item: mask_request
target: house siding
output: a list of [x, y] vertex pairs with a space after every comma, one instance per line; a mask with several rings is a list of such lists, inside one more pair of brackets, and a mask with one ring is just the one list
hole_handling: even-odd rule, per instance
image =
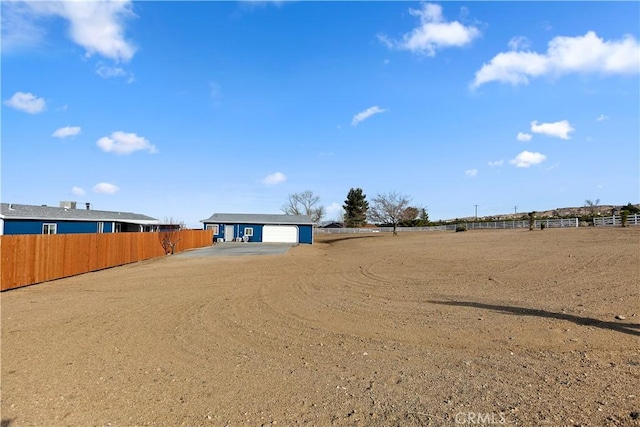
[[299, 243], [313, 244], [313, 226], [309, 225], [299, 225], [298, 228], [298, 239]]
[[[47, 220], [13, 220], [5, 218], [3, 234], [8, 235], [33, 234], [42, 234], [43, 224], [57, 224], [57, 234], [70, 234], [97, 233], [97, 225], [98, 221], [69, 221]], [[103, 233], [112, 233], [112, 222], [104, 221]]]
[[236, 233], [237, 236], [242, 237], [244, 236], [245, 228], [253, 228], [253, 236], [250, 236], [248, 242], [262, 242], [262, 231], [263, 225], [257, 224], [240, 224], [236, 226], [239, 230], [239, 233]]
[[243, 237], [244, 235], [245, 228], [253, 228], [253, 236], [250, 236], [248, 242], [262, 242], [262, 232], [263, 224], [233, 224], [229, 223], [225, 224], [221, 224], [205, 223], [203, 228], [206, 229], [207, 225], [218, 225], [218, 233], [213, 235], [214, 240], [226, 238], [225, 234], [225, 226], [232, 226], [234, 230], [233, 238], [238, 237]]
[[219, 224], [205, 223], [204, 224], [203, 230], [204, 229], [206, 230], [208, 225], [217, 225], [218, 227], [218, 233], [214, 233], [213, 236], [214, 243], [218, 238], [222, 238], [224, 230], [223, 231], [223, 226]]
[[[262, 242], [263, 236], [263, 230], [264, 224], [233, 224], [229, 223], [225, 224], [208, 223], [204, 222], [204, 229], [206, 229], [207, 225], [218, 225], [218, 233], [213, 235], [214, 241], [228, 237], [224, 235], [225, 226], [233, 226], [234, 232], [233, 237], [243, 237], [245, 228], [253, 228], [253, 236], [249, 236], [249, 242]], [[297, 225], [298, 231], [298, 243], [313, 244], [313, 225]], [[286, 224], [290, 226], [294, 224]]]
[[[297, 243], [313, 244], [313, 224], [310, 218], [306, 215], [261, 214], [225, 213], [215, 213], [208, 218], [201, 221], [205, 229], [209, 226], [217, 226], [218, 232], [213, 236], [214, 240], [222, 239], [227, 240], [240, 237], [244, 237], [245, 228], [253, 228], [253, 235], [249, 237], [248, 242], [263, 242], [265, 233], [265, 227], [270, 226], [295, 226], [297, 233]], [[233, 227], [234, 232], [233, 236], [225, 236], [225, 227]], [[287, 237], [282, 237], [283, 240], [293, 240], [290, 233]]]

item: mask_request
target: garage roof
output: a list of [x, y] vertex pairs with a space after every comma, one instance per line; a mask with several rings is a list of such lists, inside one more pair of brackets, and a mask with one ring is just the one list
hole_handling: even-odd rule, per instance
[[227, 224], [231, 223], [238, 224], [254, 224], [293, 225], [314, 225], [310, 217], [306, 215], [265, 214], [248, 214], [226, 213], [214, 213], [210, 218], [200, 221], [204, 223]]

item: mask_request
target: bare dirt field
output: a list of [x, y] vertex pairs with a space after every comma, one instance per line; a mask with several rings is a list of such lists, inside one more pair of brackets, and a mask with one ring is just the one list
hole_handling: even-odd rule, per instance
[[639, 426], [640, 418], [640, 228], [598, 229], [590, 227], [577, 229], [471, 231], [463, 233], [437, 232], [317, 237], [315, 244], [297, 246], [284, 254], [237, 257], [166, 257], [6, 292], [1, 295], [2, 341], [2, 426], [257, 426], [266, 425], [355, 426], [496, 425], [545, 426]]

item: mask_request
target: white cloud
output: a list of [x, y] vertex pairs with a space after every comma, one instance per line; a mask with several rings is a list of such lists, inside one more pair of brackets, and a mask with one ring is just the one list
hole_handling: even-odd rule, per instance
[[67, 126], [58, 129], [52, 133], [52, 137], [63, 138], [77, 135], [81, 132], [81, 128], [76, 126], [73, 127]]
[[489, 63], [485, 63], [476, 73], [471, 88], [476, 88], [486, 83], [494, 81], [515, 85], [528, 83], [530, 78], [546, 75], [557, 76], [573, 73], [596, 73], [608, 75], [613, 74], [635, 74], [640, 72], [640, 46], [637, 40], [631, 35], [626, 35], [621, 40], [605, 41], [597, 36], [595, 32], [589, 31], [584, 36], [570, 37], [557, 36], [549, 42], [547, 52], [542, 54], [529, 51], [514, 51], [498, 53]]
[[439, 4], [424, 3], [421, 9], [409, 9], [410, 14], [420, 19], [420, 24], [409, 33], [404, 34], [401, 41], [393, 41], [383, 34], [378, 36], [379, 40], [388, 47], [424, 54], [428, 56], [435, 56], [437, 50], [442, 48], [451, 47], [458, 47], [468, 45], [474, 39], [481, 35], [480, 31], [475, 27], [471, 26], [466, 26], [457, 21], [446, 22], [442, 15], [442, 8]]
[[473, 177], [477, 176], [478, 170], [476, 169], [470, 169], [465, 171], [465, 175], [469, 177]]
[[325, 217], [328, 218], [336, 219], [341, 217], [343, 212], [343, 210], [342, 205], [336, 202], [335, 202], [330, 205], [325, 207], [325, 211], [326, 213]]
[[283, 173], [279, 172], [275, 172], [275, 173], [267, 175], [262, 181], [263, 184], [268, 185], [275, 185], [283, 182], [286, 181], [286, 177]]
[[100, 62], [96, 66], [96, 74], [101, 77], [105, 79], [114, 78], [127, 78], [127, 83], [132, 83], [135, 79], [133, 73], [128, 72], [124, 69], [122, 67], [105, 65], [104, 63]]
[[550, 22], [550, 21], [545, 20], [538, 23], [538, 27], [545, 31], [550, 31], [554, 28], [553, 27]]
[[89, 2], [84, 1], [76, 2], [64, 1], [58, 14], [68, 20], [70, 24], [70, 35], [73, 41], [85, 48], [87, 56], [91, 56], [96, 53], [104, 57], [119, 61], [129, 61], [137, 50], [130, 41], [125, 40], [123, 24], [126, 18], [135, 16], [132, 11], [131, 2], [124, 0], [123, 1]]
[[532, 135], [527, 133], [519, 132], [516, 137], [520, 141], [526, 142], [531, 140], [532, 139]]
[[531, 122], [531, 131], [535, 133], [544, 134], [548, 136], [557, 137], [566, 140], [570, 138], [569, 134], [575, 130], [566, 119], [561, 121], [550, 123], [544, 123], [538, 124], [537, 120]]
[[599, 123], [600, 122], [604, 121], [609, 120], [609, 117], [603, 114], [602, 114], [596, 119]]
[[46, 32], [34, 22], [32, 17], [33, 13], [27, 3], [14, 1], [7, 1], [2, 2], [1, 25], [1, 47], [3, 55], [24, 47], [40, 46], [45, 39]]
[[540, 153], [534, 152], [524, 151], [519, 153], [515, 158], [510, 160], [509, 163], [521, 168], [527, 168], [533, 165], [539, 164], [545, 160], [546, 156]]
[[489, 166], [493, 167], [497, 166], [501, 166], [504, 162], [504, 160], [500, 159], [502, 160], [493, 161], [489, 161], [488, 164]]
[[282, 7], [285, 3], [292, 1], [293, 0], [244, 0], [239, 2], [239, 7], [244, 10], [249, 11], [253, 11], [257, 9], [265, 8], [270, 6], [274, 6], [278, 8]]
[[529, 39], [525, 37], [521, 36], [517, 36], [519, 37], [513, 37], [508, 43], [508, 47], [513, 51], [517, 50], [528, 49], [530, 45], [531, 44]]
[[376, 114], [382, 113], [386, 111], [386, 110], [381, 108], [377, 106], [375, 106], [368, 108], [368, 109], [357, 114], [353, 117], [351, 124], [352, 126], [356, 126], [360, 123], [372, 116]]
[[108, 66], [100, 63], [96, 67], [96, 74], [103, 78], [123, 77], [127, 75], [126, 71], [123, 68], [119, 67]]
[[110, 137], [102, 137], [96, 143], [99, 148], [106, 152], [113, 152], [117, 154], [129, 154], [141, 150], [146, 150], [150, 153], [156, 153], [157, 151], [154, 145], [150, 144], [147, 139], [134, 133], [126, 133], [121, 131], [117, 131], [112, 133]]
[[82, 196], [86, 194], [85, 190], [80, 187], [74, 186], [71, 191], [73, 195], [80, 196]]
[[[36, 22], [37, 18], [44, 18], [54, 16], [65, 19], [69, 24], [69, 37], [77, 44], [84, 48], [88, 57], [96, 54], [118, 61], [127, 61], [132, 58], [136, 50], [135, 46], [125, 38], [124, 24], [126, 19], [135, 16], [132, 10], [132, 2], [125, 0], [116, 1], [55, 1], [41, 2], [37, 1], [29, 2], [7, 2], [11, 11], [8, 32], [3, 29], [3, 37], [8, 36], [13, 43], [36, 44], [43, 38], [44, 30], [38, 27]], [[3, 14], [5, 14], [5, 2], [3, 2]], [[6, 21], [3, 16], [3, 27]]]
[[119, 187], [113, 184], [109, 183], [106, 183], [102, 182], [104, 183], [99, 183], [94, 186], [93, 188], [93, 192], [101, 194], [113, 194], [119, 191]]
[[31, 93], [16, 92], [12, 97], [3, 103], [8, 106], [18, 110], [33, 114], [39, 113], [45, 110], [46, 102], [44, 98], [39, 98]]

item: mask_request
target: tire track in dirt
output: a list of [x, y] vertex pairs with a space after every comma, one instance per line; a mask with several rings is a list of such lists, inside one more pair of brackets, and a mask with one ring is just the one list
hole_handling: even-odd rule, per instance
[[[571, 303], [607, 310], [628, 314], [626, 325], [635, 323], [631, 310], [640, 303], [636, 282], [640, 266], [629, 261], [638, 248], [637, 230], [546, 230], [542, 232], [511, 232], [425, 233], [346, 240], [296, 247], [285, 255], [231, 259], [163, 259], [64, 280], [28, 291], [3, 294], [2, 414], [16, 427], [27, 425], [175, 425], [324, 425], [413, 426], [453, 424], [456, 412], [465, 411], [505, 413], [506, 422], [516, 425], [561, 425], [571, 418], [575, 424], [604, 425], [617, 418], [621, 426], [638, 404], [634, 397], [640, 359], [636, 338], [611, 326], [595, 329], [552, 316]], [[551, 289], [545, 286], [551, 279], [559, 282]]]

